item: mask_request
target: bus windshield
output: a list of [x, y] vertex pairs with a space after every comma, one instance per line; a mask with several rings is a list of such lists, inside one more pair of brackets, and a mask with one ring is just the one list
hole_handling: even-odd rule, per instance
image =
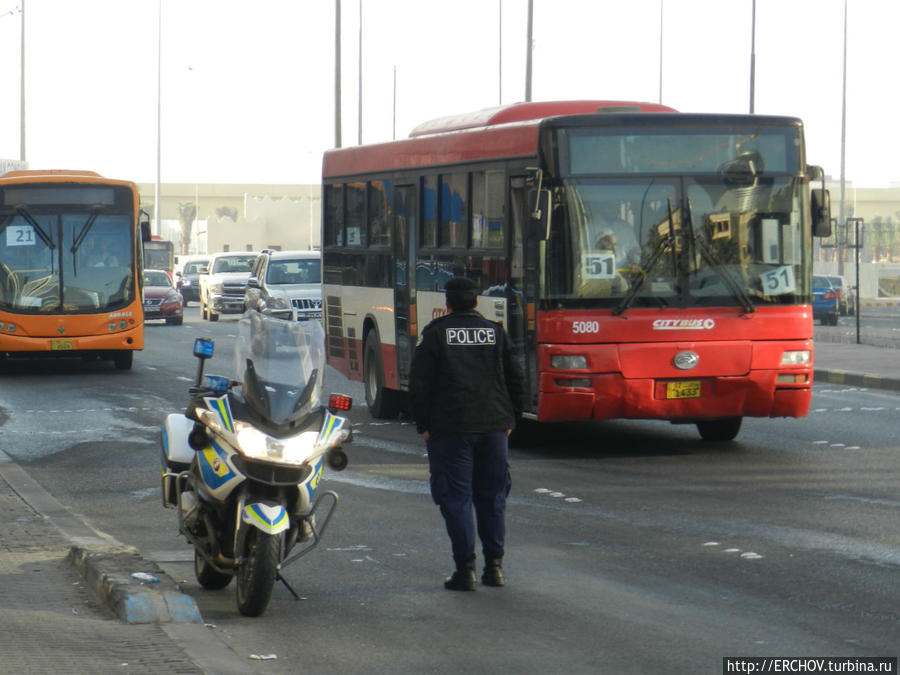
[[133, 220], [131, 215], [105, 212], [102, 206], [79, 206], [47, 213], [20, 205], [0, 219], [0, 308], [19, 313], [96, 313], [123, 307], [136, 298], [133, 280], [134, 268]]
[[[799, 161], [789, 131], [797, 138], [797, 131], [787, 127], [765, 134], [687, 136], [691, 143], [655, 147], [640, 136], [616, 137], [601, 135], [602, 144], [593, 143], [580, 129], [578, 151], [572, 133], [560, 132], [572, 142], [561, 161], [567, 169], [554, 187], [553, 225], [543, 260], [545, 297], [551, 307], [608, 307], [623, 311], [631, 306], [686, 307], [697, 305], [739, 305], [751, 313], [757, 305], [809, 303], [804, 243], [808, 225], [804, 179], [799, 176]], [[592, 146], [597, 153], [590, 159], [583, 146]], [[623, 176], [628, 169], [642, 173]]]

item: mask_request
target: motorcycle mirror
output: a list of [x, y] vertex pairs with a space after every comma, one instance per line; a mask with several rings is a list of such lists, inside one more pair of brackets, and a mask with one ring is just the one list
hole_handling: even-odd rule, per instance
[[331, 468], [336, 471], [341, 471], [345, 469], [348, 464], [348, 458], [345, 452], [340, 448], [334, 448], [327, 454], [327, 461], [330, 467]]
[[194, 343], [193, 352], [194, 356], [201, 359], [207, 359], [212, 357], [214, 352], [214, 341], [209, 338], [196, 338]]

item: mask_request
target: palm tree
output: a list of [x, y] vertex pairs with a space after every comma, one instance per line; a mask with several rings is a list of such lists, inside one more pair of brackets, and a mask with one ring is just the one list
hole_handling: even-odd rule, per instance
[[197, 207], [195, 203], [191, 202], [179, 203], [178, 213], [181, 224], [181, 254], [188, 253], [191, 240], [193, 223], [197, 214]]

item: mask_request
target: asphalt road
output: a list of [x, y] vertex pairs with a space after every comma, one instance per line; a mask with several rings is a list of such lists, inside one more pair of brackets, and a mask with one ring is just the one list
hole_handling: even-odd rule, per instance
[[[190, 352], [195, 335], [214, 336], [218, 350], [207, 371], [228, 374], [235, 319], [203, 324], [192, 306], [184, 326], [149, 325], [146, 348], [128, 373], [104, 364], [16, 367], [1, 379], [0, 414], [5, 416], [3, 448], [55, 497], [96, 526], [155, 559], [195, 597], [205, 619], [248, 665], [247, 672], [390, 673], [598, 673], [721, 673], [724, 656], [896, 656], [900, 638], [900, 595], [895, 584], [900, 562], [900, 451], [895, 428], [900, 399], [896, 394], [831, 385], [815, 385], [811, 415], [801, 420], [747, 419], [736, 443], [702, 444], [694, 427], [655, 422], [616, 422], [551, 426], [528, 433], [528, 444], [511, 451], [513, 481], [508, 520], [507, 587], [466, 594], [445, 592], [440, 583], [452, 565], [440, 515], [427, 494], [427, 468], [423, 448], [411, 424], [374, 422], [365, 409], [361, 386], [330, 372], [327, 387], [353, 395], [358, 407], [350, 412], [356, 434], [346, 472], [327, 475], [326, 485], [342, 498], [323, 545], [284, 572], [301, 597], [299, 602], [278, 586], [265, 616], [251, 620], [235, 612], [233, 590], [203, 592], [193, 579], [190, 548], [175, 534], [175, 513], [162, 508], [159, 492], [159, 427], [166, 413], [181, 409], [196, 368]], [[254, 661], [249, 655], [277, 655], [276, 660]]]

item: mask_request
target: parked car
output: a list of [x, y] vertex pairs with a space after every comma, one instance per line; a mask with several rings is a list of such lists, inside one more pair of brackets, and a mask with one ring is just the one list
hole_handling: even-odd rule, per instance
[[838, 294], [839, 313], [845, 316], [855, 314], [857, 298], [856, 287], [851, 285], [845, 276], [829, 275], [827, 277]]
[[189, 260], [184, 263], [182, 269], [176, 273], [177, 279], [177, 285], [184, 299], [184, 307], [188, 306], [189, 301], [195, 301], [199, 302], [200, 298], [199, 283], [200, 270], [207, 268], [209, 261], [209, 257], [196, 257]]
[[251, 268], [258, 254], [254, 252], [220, 252], [211, 254], [206, 273], [201, 274], [199, 279], [200, 291], [201, 318], [216, 322], [221, 314], [239, 314], [244, 312], [244, 297]]
[[274, 251], [266, 250], [259, 255], [251, 272], [244, 300], [247, 310], [253, 309], [279, 318], [297, 321], [322, 318], [321, 253], [314, 251]]
[[181, 295], [175, 287], [167, 270], [143, 270], [143, 308], [145, 320], [164, 319], [167, 324], [178, 325], [183, 324], [183, 300]]
[[823, 325], [837, 325], [839, 313], [838, 294], [827, 276], [813, 275], [813, 316], [814, 320], [821, 320]]

